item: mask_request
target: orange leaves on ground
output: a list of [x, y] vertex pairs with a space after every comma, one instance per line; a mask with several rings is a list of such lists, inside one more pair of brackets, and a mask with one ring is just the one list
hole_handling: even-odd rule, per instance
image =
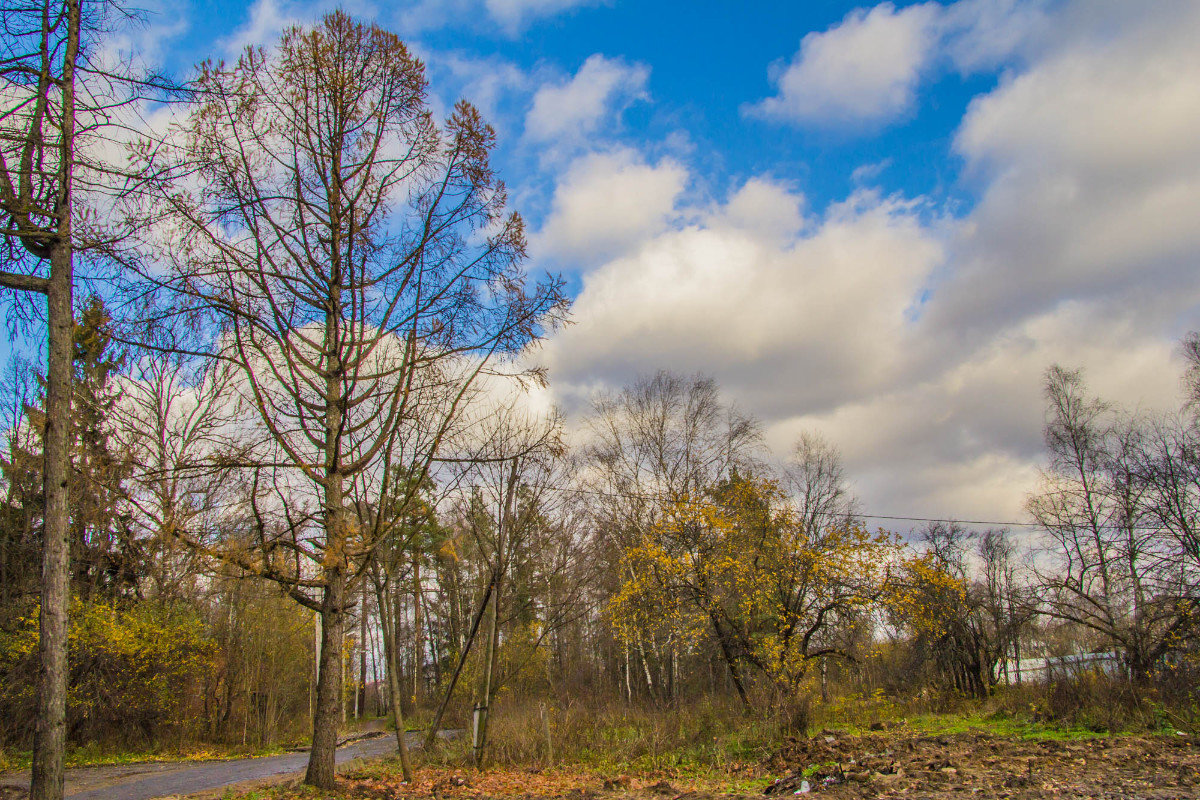
[[603, 780], [585, 773], [562, 770], [492, 769], [481, 772], [460, 769], [438, 768], [422, 768], [412, 784], [403, 783], [398, 775], [383, 777], [350, 774], [338, 781], [348, 796], [384, 800], [398, 800], [402, 798], [433, 798], [437, 800], [471, 800], [475, 798], [558, 797], [580, 790], [594, 791], [602, 788]]

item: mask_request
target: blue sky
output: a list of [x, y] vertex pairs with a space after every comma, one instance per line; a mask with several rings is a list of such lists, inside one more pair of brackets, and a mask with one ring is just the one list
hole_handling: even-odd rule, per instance
[[[597, 54], [630, 68], [645, 68], [648, 77], [635, 96], [624, 98], [612, 124], [602, 132], [606, 146], [618, 142], [651, 149], [685, 133], [691, 162], [701, 173], [704, 190], [718, 194], [750, 176], [765, 174], [802, 186], [810, 202], [819, 208], [844, 197], [855, 187], [855, 169], [879, 164], [874, 183], [886, 191], [969, 204], [972, 197], [957, 180], [962, 161], [951, 154], [952, 136], [971, 98], [996, 84], [996, 69], [964, 75], [943, 64], [932, 66], [915, 90], [916, 101], [893, 120], [868, 126], [864, 133], [847, 124], [801, 127], [776, 124], [748, 113], [746, 107], [772, 94], [771, 70], [792, 60], [804, 35], [833, 28], [859, 6], [846, 2], [690, 3], [643, 0], [635, 2], [581, 3], [554, 14], [523, 16], [517, 26], [484, 13], [456, 12], [453, 2], [444, 15], [414, 13], [412, 4], [387, 12], [371, 6], [349, 8], [395, 29], [427, 60], [434, 93], [448, 100], [457, 94], [484, 105], [501, 134], [498, 158], [503, 176], [513, 185], [528, 190], [554, 176], [541, 174], [519, 141], [521, 123], [536, 82], [571, 76]], [[309, 19], [329, 4], [199, 2], [187, 8], [165, 7], [151, 12], [150, 23], [181, 23], [165, 53], [164, 67], [183, 75], [201, 58], [232, 58], [238, 40], [269, 41], [279, 26], [266, 20]], [[474, 74], [464, 80], [463, 61], [485, 70], [487, 64], [522, 72], [530, 84], [520, 87], [515, 79], [495, 90], [498, 96], [472, 97]], [[538, 224], [541, 198], [532, 198], [522, 211]], [[911, 4], [895, 4], [898, 14]]]
[[[1200, 4], [1190, 0], [966, 0], [916, 3], [774, 2], [669, 2], [665, 0], [350, 0], [343, 8], [398, 32], [427, 63], [434, 106], [444, 109], [460, 96], [477, 103], [499, 132], [496, 165], [530, 226], [530, 269], [564, 271], [575, 295], [574, 323], [545, 344], [538, 356], [552, 370], [550, 395], [577, 419], [591, 394], [661, 368], [712, 374], [742, 407], [762, 418], [768, 446], [781, 457], [801, 432], [819, 433], [841, 449], [865, 510], [877, 514], [1022, 520], [1024, 497], [1039, 484], [1043, 372], [1054, 362], [1084, 369], [1097, 393], [1148, 412], [1179, 407], [1179, 337], [1200, 326], [1200, 136]], [[166, 1], [128, 44], [168, 70], [183, 73], [202, 58], [231, 58], [246, 44], [271, 44], [286, 24], [311, 22], [336, 5], [322, 0], [257, 0], [253, 4]]]

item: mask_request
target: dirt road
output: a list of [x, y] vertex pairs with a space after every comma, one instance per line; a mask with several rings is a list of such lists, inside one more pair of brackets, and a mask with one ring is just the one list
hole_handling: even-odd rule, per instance
[[[196, 763], [149, 763], [75, 768], [67, 770], [66, 797], [70, 800], [144, 800], [171, 795], [184, 795], [212, 790], [249, 781], [260, 781], [300, 772], [305, 769], [309, 757], [306, 751], [276, 756]], [[336, 758], [339, 765], [357, 759], [379, 758], [395, 752], [396, 742], [394, 735], [386, 734], [344, 745], [337, 752]], [[0, 775], [0, 799], [23, 797], [28, 786], [29, 775], [25, 772]], [[423, 733], [409, 732], [407, 741], [410, 747], [419, 747]]]

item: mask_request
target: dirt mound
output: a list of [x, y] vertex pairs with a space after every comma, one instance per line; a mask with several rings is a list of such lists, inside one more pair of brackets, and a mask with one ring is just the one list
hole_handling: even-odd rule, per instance
[[907, 797], [949, 798], [975, 794], [990, 798], [1102, 798], [1106, 800], [1200, 798], [1200, 740], [1192, 736], [1118, 737], [1069, 741], [998, 738], [983, 734], [920, 736], [892, 733], [862, 736], [825, 732], [812, 738], [792, 740], [775, 758], [775, 766], [790, 773], [767, 788], [767, 795], [784, 796], [819, 793], [830, 798]]

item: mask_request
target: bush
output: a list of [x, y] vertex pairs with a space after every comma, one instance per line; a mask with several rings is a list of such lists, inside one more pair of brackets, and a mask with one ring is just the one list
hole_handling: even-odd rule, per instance
[[[69, 648], [68, 739], [75, 743], [98, 740], [144, 745], [154, 741], [164, 730], [181, 724], [191, 687], [212, 664], [213, 648], [198, 617], [188, 609], [142, 602], [123, 608], [103, 602], [73, 600], [70, 611]], [[25, 743], [31, 741], [36, 704], [35, 690], [38, 664], [38, 608], [19, 620], [13, 631], [0, 636], [0, 735], [6, 741]]]

